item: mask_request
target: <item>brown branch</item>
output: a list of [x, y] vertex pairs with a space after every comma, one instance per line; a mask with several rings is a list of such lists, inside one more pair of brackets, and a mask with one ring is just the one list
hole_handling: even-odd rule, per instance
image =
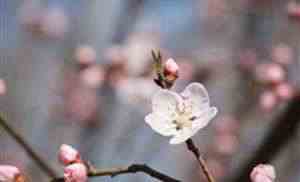
[[[164, 182], [180, 182], [180, 180], [178, 180], [169, 176], [166, 175], [156, 170], [155, 170], [144, 164], [133, 164], [128, 167], [118, 168], [116, 168], [97, 170], [89, 172], [89, 177], [95, 177], [108, 176], [113, 177], [124, 174], [135, 173], [141, 172], [147, 174], [152, 177]], [[62, 178], [56, 178], [54, 179], [53, 179], [49, 182], [64, 182], [64, 179]]]
[[191, 138], [187, 140], [186, 143], [188, 150], [192, 152], [196, 158], [200, 165], [201, 169], [202, 169], [204, 174], [209, 182], [215, 182], [215, 181], [212, 174], [210, 172], [208, 167], [199, 150], [194, 143]]
[[297, 134], [297, 130], [299, 126], [300, 122], [300, 96], [293, 98], [289, 104], [286, 109], [276, 120], [274, 125], [267, 134], [257, 151], [238, 169], [240, 169], [237, 173], [233, 178], [225, 181], [231, 181], [236, 182], [245, 181], [243, 182], [249, 181], [249, 175], [253, 167], [259, 163], [268, 163], [277, 156], [280, 152], [291, 140]]
[[32, 160], [35, 161], [42, 171], [46, 173], [50, 178], [54, 178], [57, 176], [55, 170], [50, 167], [44, 159], [40, 156], [38, 154], [30, 145], [29, 143], [25, 141], [23, 137], [1, 116], [0, 117], [0, 126], [14, 139], [25, 151]]

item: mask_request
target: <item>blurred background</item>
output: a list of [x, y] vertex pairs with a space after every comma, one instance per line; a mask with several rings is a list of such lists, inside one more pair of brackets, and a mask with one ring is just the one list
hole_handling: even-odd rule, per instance
[[[0, 112], [9, 122], [60, 175], [63, 171], [57, 160], [57, 152], [60, 145], [64, 143], [72, 145], [80, 151], [83, 157], [99, 168], [125, 166], [135, 163], [145, 163], [175, 178], [191, 182], [206, 181], [197, 163], [184, 145], [169, 146], [167, 138], [154, 133], [144, 121], [144, 116], [151, 111], [151, 97], [159, 88], [151, 81], [154, 77], [152, 65], [151, 50], [161, 50], [164, 60], [172, 56], [180, 66], [180, 75], [174, 89], [180, 91], [189, 83], [195, 81], [203, 83], [208, 89], [212, 104], [218, 106], [219, 114], [203, 131], [196, 135], [194, 139], [207, 161], [217, 181], [233, 181], [241, 175], [243, 167], [263, 144], [273, 144], [271, 148], [265, 150], [263, 161], [255, 162], [271, 162], [276, 168], [279, 181], [300, 181], [300, 134], [297, 130], [297, 124], [300, 119], [295, 116], [288, 118], [289, 114], [285, 114], [290, 104], [297, 101], [300, 78], [299, 73], [300, 33], [300, 4], [295, 0], [284, 1], [274, 0], [90, 0], [0, 0]], [[23, 170], [31, 181], [49, 181], [47, 175], [28, 157], [24, 150], [0, 127], [0, 164], [16, 165]], [[105, 177], [91, 179], [90, 181], [137, 181], [156, 181], [145, 174], [130, 174], [113, 178]], [[274, 125], [284, 122], [288, 129], [276, 130]], [[272, 131], [277, 134], [277, 139], [267, 136]], [[282, 140], [283, 145], [275, 144]]]

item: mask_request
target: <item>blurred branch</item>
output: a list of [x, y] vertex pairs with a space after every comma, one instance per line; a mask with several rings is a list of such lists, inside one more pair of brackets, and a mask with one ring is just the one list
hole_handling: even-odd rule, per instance
[[267, 163], [276, 157], [279, 153], [289, 142], [295, 136], [296, 136], [300, 118], [300, 97], [298, 96], [291, 100], [286, 109], [276, 120], [274, 125], [267, 134], [257, 151], [246, 161], [244, 165], [241, 166], [239, 171], [235, 174], [238, 174], [231, 179], [233, 180], [225, 180], [230, 181], [236, 182], [245, 181], [243, 182], [249, 181], [249, 175], [253, 167], [259, 163]]
[[[149, 175], [150, 176], [164, 182], [180, 182], [180, 180], [178, 180], [169, 176], [166, 175], [156, 170], [155, 170], [144, 164], [133, 164], [128, 167], [120, 168], [116, 168], [97, 170], [89, 172], [89, 177], [93, 177], [108, 176], [114, 177], [119, 175], [131, 173], [135, 173], [142, 172]], [[50, 181], [52, 182], [64, 182], [64, 179], [62, 178], [56, 178], [52, 180]]]
[[8, 123], [1, 115], [0, 117], [0, 126], [20, 145], [25, 151], [28, 155], [28, 156], [32, 158], [40, 168], [43, 171], [51, 178], [55, 178], [57, 176], [55, 170], [50, 167], [44, 159], [40, 156], [38, 154], [30, 145], [30, 144], [26, 142], [22, 136], [11, 126]]

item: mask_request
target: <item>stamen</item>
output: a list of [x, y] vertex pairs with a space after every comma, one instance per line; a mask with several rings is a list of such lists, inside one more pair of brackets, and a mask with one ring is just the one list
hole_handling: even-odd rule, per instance
[[175, 128], [178, 132], [178, 130], [182, 129], [182, 127], [180, 123], [176, 120], [174, 120], [171, 122], [177, 126]]
[[192, 117], [188, 120], [193, 121], [197, 119], [197, 117], [195, 116]]

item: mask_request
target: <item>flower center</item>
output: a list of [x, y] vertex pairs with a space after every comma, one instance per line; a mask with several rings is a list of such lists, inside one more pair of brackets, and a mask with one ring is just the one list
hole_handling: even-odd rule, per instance
[[180, 130], [185, 127], [191, 128], [192, 126], [192, 122], [197, 118], [196, 116], [192, 116], [188, 113], [180, 113], [173, 121], [173, 122], [176, 126], [176, 130]]

